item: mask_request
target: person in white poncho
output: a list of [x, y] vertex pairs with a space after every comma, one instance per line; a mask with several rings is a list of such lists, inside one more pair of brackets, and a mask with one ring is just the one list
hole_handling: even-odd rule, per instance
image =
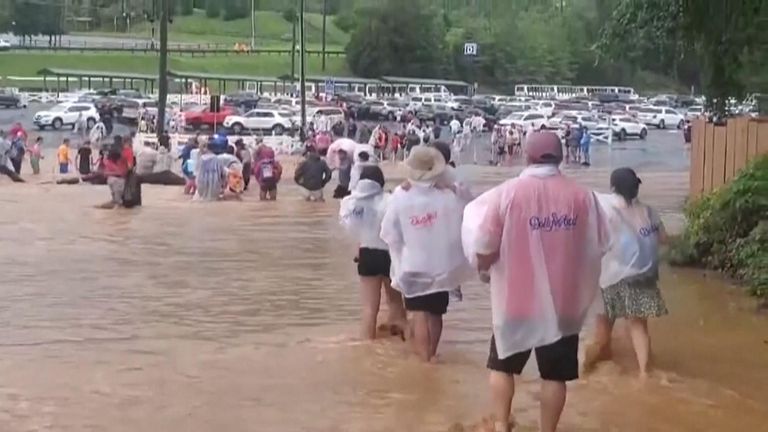
[[406, 310], [413, 312], [411, 323], [413, 348], [420, 358], [428, 362], [435, 358], [442, 332], [443, 322], [442, 316], [447, 312], [450, 291], [454, 290], [473, 275], [473, 271], [463, 253], [461, 241], [462, 202], [452, 191], [435, 187], [435, 183], [447, 168], [444, 158], [436, 149], [425, 146], [418, 146], [413, 149], [406, 162], [410, 190], [406, 191], [400, 187], [395, 190], [382, 223], [381, 238], [388, 245], [392, 259], [392, 285], [404, 295]]
[[406, 315], [401, 294], [392, 288], [390, 278], [391, 260], [387, 244], [380, 238], [381, 224], [391, 196], [383, 191], [384, 175], [378, 166], [367, 166], [362, 170], [359, 181], [349, 196], [345, 197], [341, 202], [339, 214], [341, 224], [357, 241], [359, 247], [355, 259], [361, 287], [360, 292], [362, 306], [361, 323], [361, 335], [363, 339], [372, 339], [376, 338], [377, 318], [380, 306], [382, 286], [387, 297], [389, 317], [387, 327], [392, 335], [403, 335], [407, 324]]
[[612, 194], [598, 194], [600, 203], [606, 214], [612, 241], [607, 254], [603, 257], [600, 281], [603, 311], [598, 315], [594, 344], [588, 348], [585, 360], [585, 370], [590, 370], [597, 362], [611, 358], [610, 348], [611, 332], [616, 319], [627, 319], [630, 335], [637, 359], [640, 379], [646, 378], [649, 366], [650, 342], [647, 319], [665, 316], [668, 312], [658, 285], [659, 262], [658, 245], [667, 241], [667, 235], [663, 224], [657, 212], [637, 199], [641, 182], [633, 169], [620, 167], [612, 172], [610, 180]]

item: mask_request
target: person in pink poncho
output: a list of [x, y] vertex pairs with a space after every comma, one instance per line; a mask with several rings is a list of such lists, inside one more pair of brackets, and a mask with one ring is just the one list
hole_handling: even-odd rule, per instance
[[528, 165], [518, 178], [509, 180], [480, 196], [466, 207], [462, 231], [464, 247], [469, 259], [475, 262], [480, 272], [490, 279], [493, 328], [488, 363], [496, 432], [509, 432], [514, 424], [511, 408], [515, 387], [514, 375], [520, 375], [533, 350], [542, 380], [541, 395], [540, 432], [555, 432], [566, 398], [566, 382], [577, 379], [579, 371], [578, 358], [579, 333], [598, 290], [602, 256], [608, 244], [606, 226], [597, 199], [593, 193], [562, 174], [558, 169], [563, 157], [562, 145], [556, 134], [548, 132], [531, 132], [523, 146]]

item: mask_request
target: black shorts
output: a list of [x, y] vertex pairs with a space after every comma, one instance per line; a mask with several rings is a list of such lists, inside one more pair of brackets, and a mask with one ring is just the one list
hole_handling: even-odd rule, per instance
[[359, 276], [366, 277], [390, 277], [390, 272], [391, 260], [389, 252], [385, 250], [366, 248], [360, 248], [359, 250], [357, 266]]
[[437, 292], [433, 293], [404, 299], [406, 310], [413, 311], [427, 312], [436, 315], [443, 315], [447, 313], [447, 309], [449, 302], [449, 292]]
[[[564, 337], [552, 344], [535, 348], [537, 363], [541, 378], [548, 381], [566, 382], [576, 380], [579, 376], [578, 354], [579, 338], [578, 334]], [[491, 338], [489, 357], [487, 364], [487, 369], [512, 375], [519, 375], [523, 370], [531, 354], [531, 350], [518, 353], [504, 359], [499, 360], [494, 337]]]

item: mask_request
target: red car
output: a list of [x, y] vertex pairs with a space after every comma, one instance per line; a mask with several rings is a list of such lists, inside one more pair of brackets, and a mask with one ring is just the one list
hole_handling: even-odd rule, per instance
[[217, 126], [221, 126], [227, 116], [239, 114], [239, 110], [235, 107], [223, 105], [218, 113], [211, 112], [209, 106], [201, 107], [184, 112], [185, 122], [187, 126], [195, 129], [199, 129], [204, 125], [214, 129]]

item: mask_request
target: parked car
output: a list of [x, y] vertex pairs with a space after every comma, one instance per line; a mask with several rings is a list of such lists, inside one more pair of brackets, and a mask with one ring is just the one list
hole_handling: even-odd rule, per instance
[[547, 119], [544, 114], [537, 112], [522, 112], [520, 113], [514, 113], [499, 122], [500, 125], [505, 126], [515, 125], [522, 128], [527, 128], [530, 124], [536, 129], [545, 129], [547, 126]]
[[230, 116], [239, 114], [238, 109], [234, 107], [223, 105], [218, 113], [210, 111], [210, 106], [204, 106], [188, 111], [184, 112], [185, 121], [186, 125], [195, 129], [199, 129], [203, 126], [207, 126], [213, 128], [217, 126], [222, 125], [225, 119]]
[[692, 106], [688, 108], [685, 114], [685, 119], [689, 121], [692, 120], [699, 118], [704, 116], [704, 106], [700, 106], [696, 105], [698, 106]]
[[27, 102], [25, 97], [20, 94], [13, 89], [0, 89], [0, 106], [8, 108], [23, 108], [27, 106]]
[[684, 117], [674, 109], [666, 107], [642, 107], [638, 109], [638, 119], [647, 125], [651, 125], [655, 126], [659, 129], [664, 129], [669, 125], [673, 125], [679, 129], [683, 127], [684, 123]]
[[449, 124], [455, 116], [461, 123], [466, 119], [467, 115], [463, 110], [457, 109], [452, 109], [444, 104], [423, 104], [416, 114], [416, 117], [420, 120], [428, 122], [433, 122], [441, 126]]
[[560, 125], [579, 125], [587, 127], [589, 129], [593, 129], [597, 127], [600, 123], [598, 118], [589, 113], [571, 113], [562, 115], [560, 122]]
[[547, 117], [551, 117], [553, 114], [555, 106], [554, 102], [550, 101], [533, 101], [532, 104], [535, 110], [543, 114]]
[[239, 108], [245, 112], [252, 110], [258, 107], [260, 103], [264, 102], [263, 98], [258, 93], [244, 91], [226, 95], [224, 98], [224, 104], [234, 106]]
[[37, 112], [33, 117], [33, 122], [41, 131], [49, 126], [57, 130], [66, 125], [74, 126], [82, 114], [85, 119], [87, 127], [90, 129], [97, 123], [100, 117], [97, 110], [93, 104], [81, 103], [66, 103], [57, 105], [47, 110]]
[[274, 109], [254, 109], [243, 115], [232, 115], [225, 118], [223, 122], [223, 126], [232, 130], [236, 134], [240, 134], [246, 130], [268, 130], [277, 135], [282, 135], [285, 131], [293, 128], [294, 124], [293, 119], [294, 113], [290, 111]]
[[622, 141], [631, 136], [635, 136], [641, 139], [645, 139], [648, 133], [646, 125], [640, 121], [630, 116], [621, 116], [619, 117], [613, 117], [612, 129], [615, 137]]
[[6, 51], [11, 49], [13, 47], [12, 46], [11, 42], [5, 39], [0, 39], [0, 51]]
[[119, 119], [132, 124], [134, 123], [138, 123], [139, 117], [139, 112], [142, 111], [152, 115], [157, 115], [158, 105], [157, 101], [149, 99], [140, 99], [118, 98], [116, 103], [121, 107]]
[[345, 118], [343, 109], [333, 106], [317, 106], [319, 107], [307, 108], [307, 118], [309, 122], [313, 117], [321, 115], [327, 117], [331, 125], [332, 125], [338, 122], [343, 122]]
[[368, 114], [372, 119], [379, 120], [385, 119], [391, 121], [395, 121], [399, 119], [408, 105], [407, 103], [398, 101], [370, 101], [365, 104], [368, 109]]

